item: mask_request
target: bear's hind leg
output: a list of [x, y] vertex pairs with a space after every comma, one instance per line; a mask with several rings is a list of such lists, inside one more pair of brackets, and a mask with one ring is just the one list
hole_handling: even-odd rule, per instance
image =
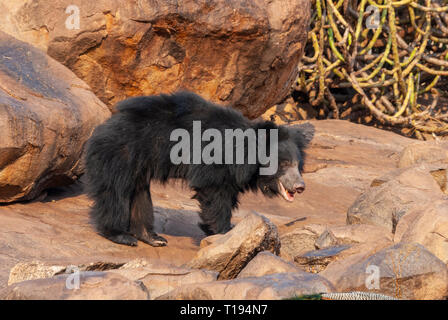
[[138, 188], [135, 192], [131, 210], [131, 218], [130, 229], [131, 233], [135, 235], [138, 239], [150, 245], [155, 247], [166, 246], [168, 241], [164, 238], [156, 234], [153, 230], [154, 217], [153, 212], [153, 206], [151, 198], [148, 184], [141, 188]]
[[130, 201], [124, 198], [119, 201], [113, 201], [110, 199], [118, 199], [118, 197], [111, 196], [111, 193], [102, 192], [94, 195], [95, 203], [90, 213], [91, 222], [94, 224], [97, 231], [100, 235], [116, 243], [132, 246], [137, 246], [137, 239], [129, 233], [129, 225], [130, 215], [129, 211]]

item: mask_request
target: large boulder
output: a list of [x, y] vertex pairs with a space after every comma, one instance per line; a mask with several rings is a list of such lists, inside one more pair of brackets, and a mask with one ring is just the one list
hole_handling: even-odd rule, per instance
[[[341, 273], [337, 277], [330, 280], [335, 286], [337, 292], [366, 291], [380, 293], [400, 299], [445, 299], [448, 295], [448, 271], [447, 267], [444, 263], [425, 248], [419, 244], [413, 243], [401, 243], [396, 245], [385, 248], [370, 256], [344, 268], [345, 272]], [[321, 274], [325, 276], [330, 275], [327, 270]]]
[[276, 226], [271, 223], [268, 219], [256, 213], [250, 213], [245, 219], [240, 222], [230, 231], [223, 235], [218, 235], [210, 236], [214, 239], [206, 246], [202, 245], [195, 258], [186, 265], [192, 268], [213, 270], [219, 272], [219, 279], [234, 279], [252, 258], [262, 251], [268, 251], [279, 254], [280, 243]]
[[232, 105], [249, 117], [257, 117], [273, 104], [280, 101], [290, 92], [290, 88], [297, 75], [297, 64], [303, 52], [311, 13], [310, 2], [306, 0], [276, 0], [246, 1], [228, 0], [206, 1], [198, 0], [176, 1], [172, 0], [138, 1], [100, 0], [94, 2], [83, 0], [76, 2], [80, 17], [79, 29], [66, 29], [66, 21], [75, 22], [65, 10], [74, 3], [70, 0], [58, 0], [49, 2], [44, 0], [27, 1], [5, 0], [0, 5], [0, 28], [24, 40], [39, 46], [50, 55], [67, 66], [90, 85], [103, 102], [112, 104], [128, 96], [164, 93], [183, 88], [192, 90], [214, 101]]
[[110, 116], [110, 111], [92, 92], [89, 87], [69, 70], [39, 50], [2, 32], [0, 32], [0, 114], [0, 203], [32, 199], [40, 194], [44, 189], [66, 184], [76, 179], [82, 172], [81, 158], [84, 144], [95, 127]]
[[395, 242], [417, 242], [424, 246], [445, 263], [448, 264], [448, 200], [440, 200], [428, 206], [424, 206], [417, 208], [403, 216], [398, 224], [394, 239]]
[[432, 202], [438, 199], [442, 199], [444, 195], [442, 191], [441, 187], [431, 173], [431, 167], [424, 165], [416, 167], [397, 169], [373, 181], [370, 188], [360, 195], [347, 211], [347, 224], [371, 224], [384, 227], [390, 232], [395, 233], [396, 227], [401, 217], [413, 209], [423, 204]]

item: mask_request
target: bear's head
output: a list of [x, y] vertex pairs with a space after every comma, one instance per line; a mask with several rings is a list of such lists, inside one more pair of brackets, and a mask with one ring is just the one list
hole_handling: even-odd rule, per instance
[[[266, 121], [262, 127], [278, 128], [277, 169], [275, 173], [267, 175], [259, 175], [257, 183], [260, 190], [266, 195], [270, 197], [280, 195], [287, 201], [293, 201], [296, 193], [302, 193], [305, 189], [305, 183], [301, 175], [305, 159], [305, 149], [314, 136], [314, 126], [308, 123], [290, 126], [277, 126], [269, 124]], [[266, 138], [269, 142], [270, 137]], [[272, 165], [269, 163], [264, 166]]]

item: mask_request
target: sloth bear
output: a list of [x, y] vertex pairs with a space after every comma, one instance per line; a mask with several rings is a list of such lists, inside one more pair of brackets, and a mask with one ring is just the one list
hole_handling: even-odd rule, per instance
[[[309, 124], [294, 126], [278, 126], [269, 121], [251, 121], [232, 108], [216, 105], [191, 92], [180, 92], [168, 95], [132, 97], [116, 104], [117, 113], [95, 129], [87, 143], [85, 160], [87, 183], [87, 194], [95, 201], [89, 216], [99, 234], [116, 243], [136, 246], [138, 239], [152, 246], [165, 246], [167, 241], [153, 231], [153, 206], [150, 193], [150, 180], [156, 180], [163, 183], [173, 178], [183, 179], [195, 193], [194, 197], [200, 204], [201, 229], [207, 234], [225, 233], [231, 229], [231, 211], [237, 207], [239, 193], [258, 190], [270, 197], [281, 194], [287, 201], [293, 201], [295, 193], [303, 193], [305, 185], [301, 175], [305, 156], [304, 149], [312, 138], [314, 127]], [[247, 148], [236, 150], [233, 141], [240, 139]], [[207, 141], [214, 145], [207, 159], [205, 152]], [[187, 135], [184, 141], [176, 141], [185, 133], [193, 137], [192, 142]], [[251, 130], [262, 134], [247, 134]], [[205, 157], [201, 162], [201, 149]], [[183, 153], [179, 158], [179, 150]]]

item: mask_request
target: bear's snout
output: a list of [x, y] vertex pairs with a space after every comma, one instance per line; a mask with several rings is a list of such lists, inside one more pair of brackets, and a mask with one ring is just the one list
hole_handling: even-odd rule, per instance
[[295, 183], [293, 187], [293, 190], [298, 193], [302, 193], [305, 189], [305, 184], [303, 181], [299, 183]]

